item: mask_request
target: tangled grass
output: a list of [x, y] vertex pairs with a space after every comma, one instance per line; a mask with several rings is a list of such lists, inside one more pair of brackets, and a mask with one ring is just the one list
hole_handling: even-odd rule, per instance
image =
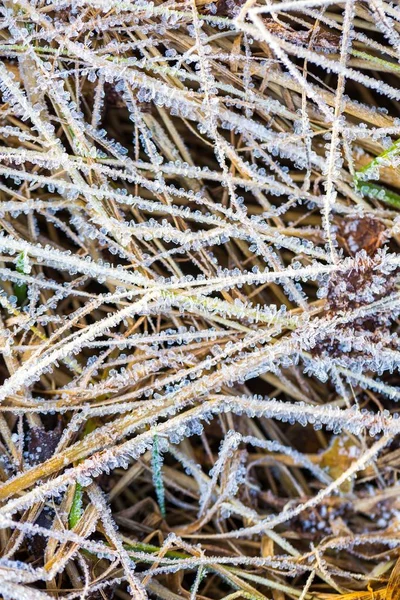
[[400, 205], [400, 8], [384, 0], [215, 0], [3, 0], [1, 5], [0, 76], [0, 332], [2, 355], [0, 366], [0, 597], [19, 600], [95, 600], [159, 598], [163, 600], [398, 600], [400, 596], [399, 422], [396, 402], [400, 399], [399, 277]]

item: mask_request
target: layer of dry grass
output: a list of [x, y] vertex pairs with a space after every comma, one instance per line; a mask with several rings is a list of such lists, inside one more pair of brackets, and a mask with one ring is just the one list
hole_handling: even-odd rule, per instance
[[0, 333], [3, 356], [0, 366], [0, 598], [23, 600], [61, 599], [264, 600], [395, 600], [399, 598], [399, 431], [396, 402], [400, 397], [398, 369], [400, 155], [399, 133], [400, 9], [384, 0], [333, 2], [328, 1], [160, 0], [4, 0], [1, 6], [0, 121]]

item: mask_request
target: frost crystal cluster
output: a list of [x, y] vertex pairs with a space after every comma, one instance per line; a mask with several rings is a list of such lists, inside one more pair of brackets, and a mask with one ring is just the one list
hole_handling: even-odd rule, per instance
[[399, 599], [400, 502], [399, 498], [400, 302], [400, 6], [387, 0], [2, 0], [0, 12], [0, 597], [9, 600], [144, 600], [151, 597], [166, 600], [342, 600]]

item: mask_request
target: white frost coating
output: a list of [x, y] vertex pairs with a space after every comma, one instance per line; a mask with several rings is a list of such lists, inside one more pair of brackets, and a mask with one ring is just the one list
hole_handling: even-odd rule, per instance
[[[170, 580], [188, 597], [211, 596], [223, 580], [216, 597], [267, 588], [304, 600], [320, 592], [320, 584], [341, 594], [373, 581], [378, 560], [392, 561], [398, 542], [399, 511], [396, 468], [388, 445], [400, 434], [398, 373], [400, 368], [399, 217], [400, 196], [394, 175], [400, 164], [400, 124], [394, 105], [400, 99], [398, 9], [390, 3], [374, 0], [359, 5], [353, 0], [232, 0], [169, 2], [118, 0], [8, 0], [1, 5], [0, 90], [2, 104], [0, 130], [0, 353], [0, 527], [1, 531], [0, 594], [13, 600], [48, 599], [62, 586], [68, 600], [128, 590], [132, 598], [168, 597]], [[366, 558], [363, 574], [344, 570], [362, 555]], [[36, 543], [47, 546], [43, 564], [30, 556]], [[329, 465], [336, 448], [342, 464]], [[297, 533], [287, 540], [286, 528]], [[251, 545], [237, 540], [252, 537]]]

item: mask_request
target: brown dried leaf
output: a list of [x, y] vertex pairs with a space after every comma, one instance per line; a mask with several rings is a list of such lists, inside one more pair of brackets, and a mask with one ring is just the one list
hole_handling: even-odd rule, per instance
[[50, 458], [53, 454], [57, 446], [61, 436], [62, 430], [62, 422], [59, 420], [55, 429], [47, 431], [41, 427], [32, 427], [27, 435], [27, 450], [29, 457], [29, 463], [32, 465], [36, 465], [42, 463]]
[[[320, 466], [326, 470], [333, 479], [336, 479], [342, 475], [351, 465], [357, 456], [358, 452], [358, 448], [354, 444], [353, 440], [346, 435], [342, 435], [334, 438], [334, 439], [330, 446], [322, 455]], [[340, 490], [344, 493], [350, 493], [353, 488], [353, 481], [349, 479], [340, 486]]]
[[367, 216], [359, 218], [348, 219], [337, 219], [338, 233], [337, 237], [340, 245], [351, 257], [361, 250], [365, 250], [370, 257], [375, 254], [376, 250], [384, 244], [386, 238], [385, 234], [386, 228], [385, 224], [380, 220]]

